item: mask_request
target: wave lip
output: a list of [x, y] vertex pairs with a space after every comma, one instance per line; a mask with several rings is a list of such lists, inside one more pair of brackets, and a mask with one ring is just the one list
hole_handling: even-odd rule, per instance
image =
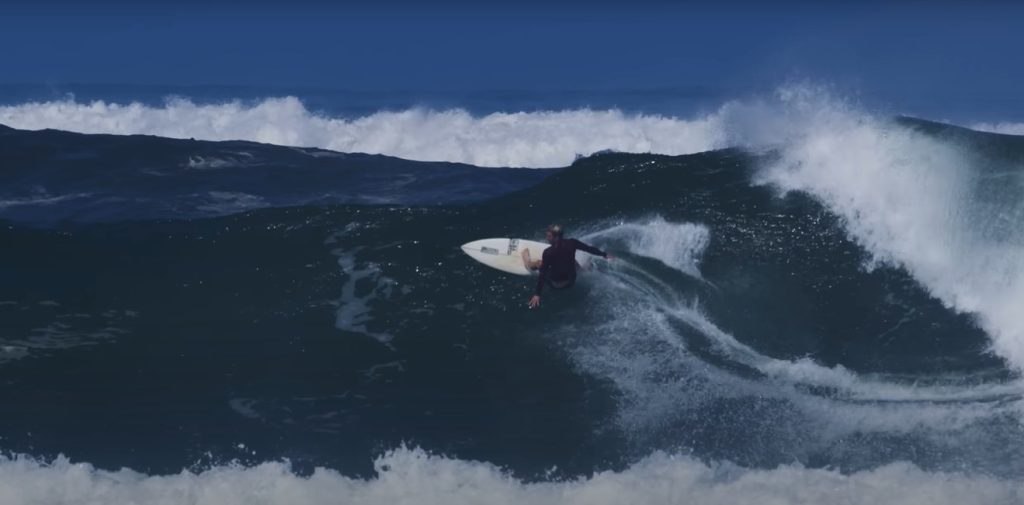
[[957, 311], [976, 315], [979, 324], [992, 338], [992, 349], [1018, 370], [1024, 369], [1024, 314], [1019, 308], [1024, 301], [1024, 232], [1020, 229], [1019, 216], [1024, 216], [1024, 168], [1017, 159], [998, 159], [959, 143], [899, 122], [880, 119], [827, 96], [798, 94], [783, 101], [794, 109], [808, 112], [800, 119], [788, 118], [791, 135], [785, 137], [778, 157], [761, 168], [755, 182], [776, 187], [783, 193], [798, 191], [810, 194], [842, 218], [848, 234], [874, 257], [868, 268], [884, 265], [905, 269], [936, 298]]

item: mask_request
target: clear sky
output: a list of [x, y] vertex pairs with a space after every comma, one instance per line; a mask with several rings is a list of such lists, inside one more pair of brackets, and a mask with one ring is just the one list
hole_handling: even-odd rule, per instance
[[709, 89], [728, 94], [773, 88], [786, 80], [811, 79], [896, 105], [1023, 109], [1020, 98], [1024, 83], [1024, 8], [1010, 3], [872, 2], [692, 3], [680, 5], [648, 2], [598, 3], [376, 3], [262, 2], [245, 6], [230, 3], [148, 2], [143, 6], [113, 2], [40, 2], [0, 7], [0, 46], [7, 48], [0, 67], [0, 83], [178, 85], [233, 85], [263, 87], [430, 91], [519, 90], [608, 90]]

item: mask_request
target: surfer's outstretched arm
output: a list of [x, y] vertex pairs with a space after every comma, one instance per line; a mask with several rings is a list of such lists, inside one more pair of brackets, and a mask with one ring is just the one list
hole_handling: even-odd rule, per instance
[[609, 254], [595, 247], [582, 242], [577, 239], [572, 239], [576, 248], [577, 249], [582, 250], [592, 255], [594, 255], [609, 259], [612, 257]]

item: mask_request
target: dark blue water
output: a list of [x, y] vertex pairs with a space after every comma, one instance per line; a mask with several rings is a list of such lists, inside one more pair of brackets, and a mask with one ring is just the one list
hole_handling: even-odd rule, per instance
[[[357, 478], [375, 476], [374, 458], [403, 444], [461, 460], [488, 461], [527, 481], [569, 478], [606, 470], [623, 470], [657, 451], [765, 470], [788, 464], [856, 473], [906, 461], [926, 472], [958, 472], [1014, 480], [1024, 472], [1018, 369], [993, 346], [981, 316], [943, 302], [910, 268], [872, 262], [872, 252], [850, 232], [850, 220], [819, 195], [753, 183], [762, 169], [786, 155], [781, 150], [724, 149], [683, 156], [601, 153], [555, 170], [502, 169], [236, 142], [209, 142], [139, 136], [88, 135], [4, 128], [0, 133], [0, 438], [3, 450], [47, 460], [62, 455], [103, 468], [163, 474], [239, 462], [245, 466], [288, 459], [300, 475], [322, 466]], [[541, 310], [525, 309], [533, 281], [488, 269], [460, 253], [459, 244], [487, 236], [537, 237], [553, 221], [619, 257], [596, 265], [572, 291], [546, 295]], [[1021, 140], [903, 118], [889, 127], [971, 152], [991, 190], [1024, 158]], [[1016, 192], [987, 192], [993, 203]]]

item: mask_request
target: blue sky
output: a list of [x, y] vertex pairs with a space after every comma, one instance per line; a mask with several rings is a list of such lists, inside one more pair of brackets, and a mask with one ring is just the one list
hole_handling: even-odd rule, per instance
[[8, 5], [0, 19], [0, 44], [6, 48], [0, 83], [173, 85], [178, 86], [225, 85], [264, 88], [310, 88], [454, 93], [487, 90], [555, 91], [560, 90], [683, 90], [730, 95], [766, 90], [790, 80], [813, 80], [899, 108], [945, 108], [952, 114], [964, 107], [995, 113], [1023, 109], [1020, 95], [1024, 74], [1019, 52], [1024, 46], [1024, 9], [1007, 3], [954, 4], [934, 2], [814, 4], [808, 2], [763, 4], [730, 2], [676, 5], [661, 3], [592, 4], [580, 2], [553, 5], [539, 2], [494, 4], [334, 4], [302, 1], [263, 2], [247, 6], [190, 2], [133, 4], [50, 2]]

